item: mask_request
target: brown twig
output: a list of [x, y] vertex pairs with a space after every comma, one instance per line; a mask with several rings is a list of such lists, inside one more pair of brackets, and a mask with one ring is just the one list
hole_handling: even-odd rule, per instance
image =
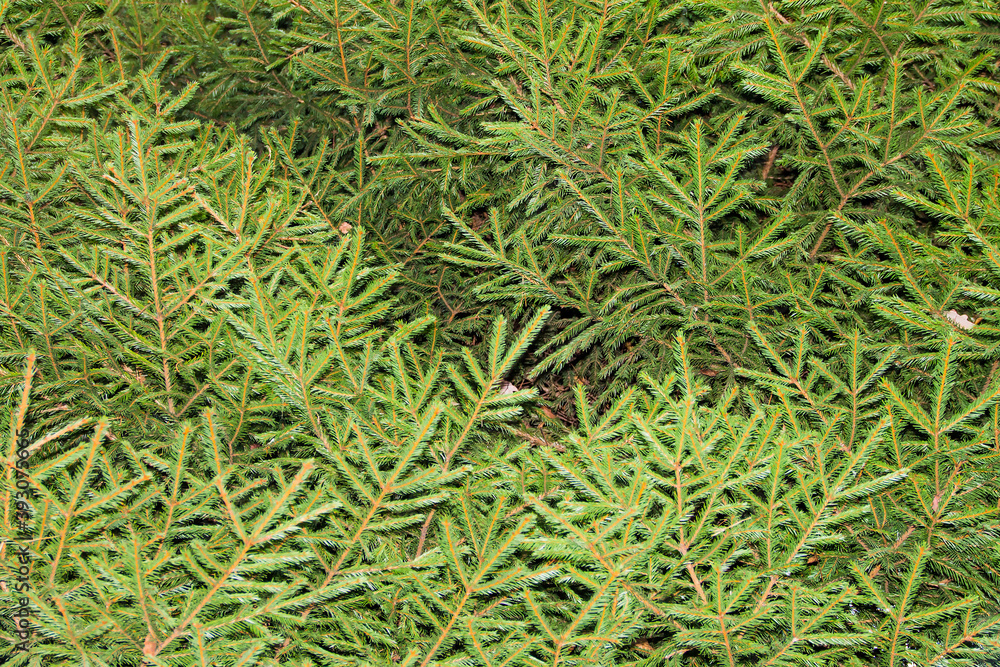
[[767, 181], [769, 173], [773, 166], [778, 153], [779, 148], [779, 144], [774, 144], [771, 149], [763, 169], [761, 180]]
[[421, 529], [418, 545], [414, 556], [414, 560], [420, 557], [423, 551], [427, 534], [429, 529], [430, 523], [434, 515], [435, 511], [433, 508], [428, 515]]

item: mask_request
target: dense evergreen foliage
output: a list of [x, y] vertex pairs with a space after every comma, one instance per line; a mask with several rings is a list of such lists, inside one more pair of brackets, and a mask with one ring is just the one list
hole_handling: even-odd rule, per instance
[[[9, 610], [29, 596], [33, 636], [20, 652], [12, 616], [0, 617], [1, 659], [12, 665], [378, 665], [491, 667], [836, 665], [893, 667], [981, 665], [1000, 651], [1000, 8], [987, 0], [648, 0], [106, 0], [0, 0], [0, 378], [5, 456], [1, 602]], [[29, 552], [30, 591], [15, 592], [19, 548]]]

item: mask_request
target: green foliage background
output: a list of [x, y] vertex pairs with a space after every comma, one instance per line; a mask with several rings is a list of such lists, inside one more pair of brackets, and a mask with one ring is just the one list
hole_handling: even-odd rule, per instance
[[[9, 612], [0, 619], [6, 665], [397, 665], [512, 666], [979, 665], [1000, 654], [1000, 13], [990, 1], [791, 0], [783, 2], [364, 0], [0, 0], [0, 381], [4, 404], [3, 607], [15, 607], [16, 547], [31, 551], [32, 651], [18, 654]], [[30, 447], [30, 534], [18, 530], [17, 443]], [[950, 310], [976, 323], [957, 327]]]

